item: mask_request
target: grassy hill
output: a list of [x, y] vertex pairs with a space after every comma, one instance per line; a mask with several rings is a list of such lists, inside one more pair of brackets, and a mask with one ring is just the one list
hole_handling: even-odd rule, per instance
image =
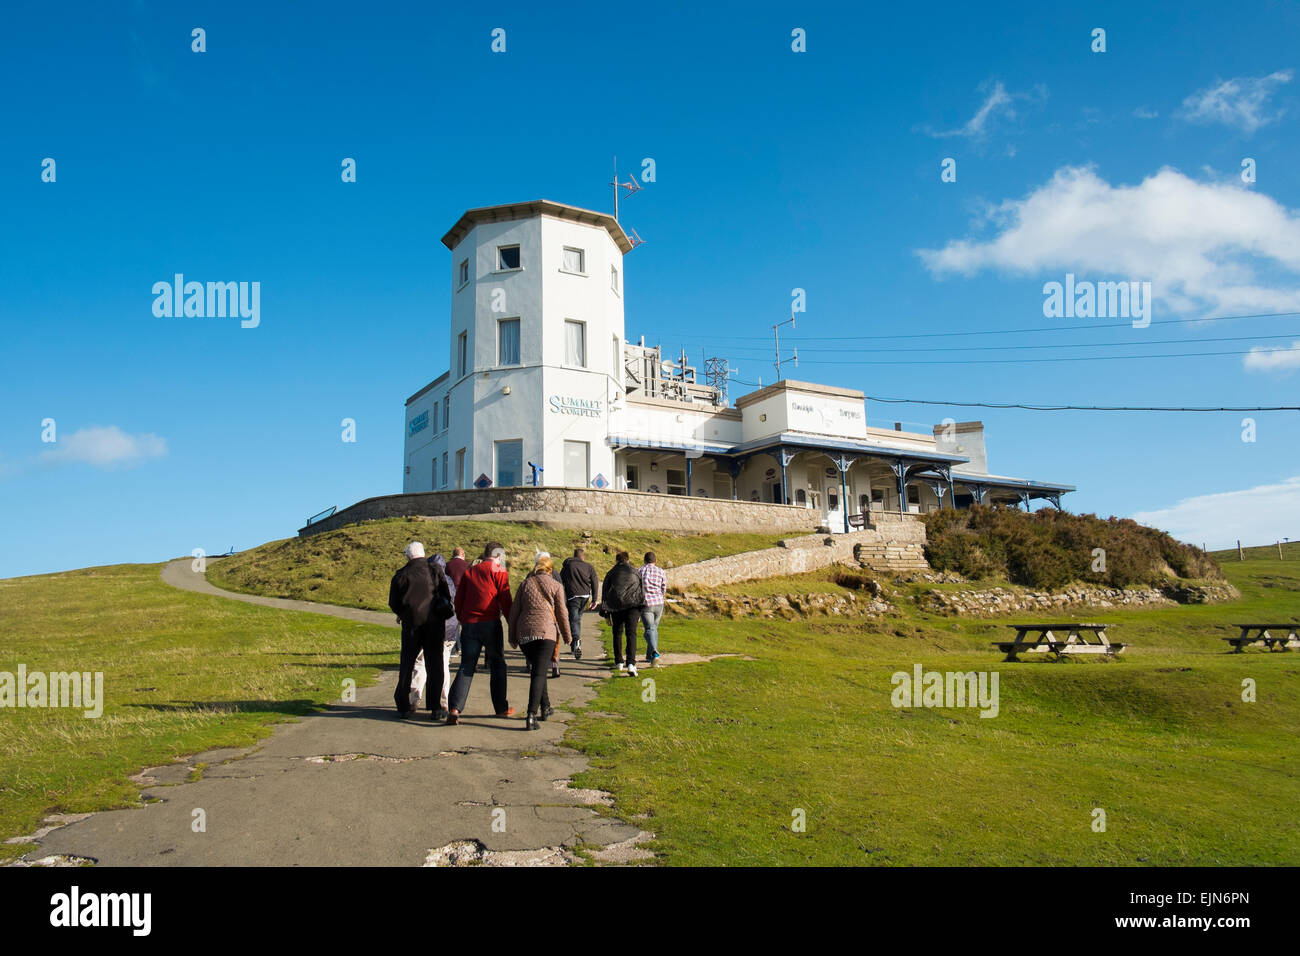
[[[647, 700], [644, 680], [610, 680], [589, 707], [624, 719], [583, 716], [568, 738], [593, 759], [578, 784], [612, 791], [619, 814], [644, 814], [662, 863], [682, 865], [1007, 865], [1293, 865], [1300, 857], [1300, 827], [1269, 809], [1300, 800], [1300, 752], [1294, 742], [1300, 719], [1300, 653], [1228, 653], [1223, 637], [1236, 634], [1235, 621], [1300, 619], [1300, 547], [1291, 561], [1252, 551], [1245, 562], [1224, 561], [1224, 574], [1243, 594], [1238, 603], [1097, 611], [1113, 627], [1111, 637], [1133, 645], [1116, 661], [1005, 663], [989, 643], [1006, 635], [1005, 620], [956, 620], [929, 615], [903, 603], [883, 619], [740, 620], [667, 618], [661, 630], [661, 650], [747, 656], [641, 672], [655, 682], [653, 700]], [[976, 709], [893, 708], [891, 675], [919, 664], [927, 671], [997, 671], [1001, 685], [998, 717], [982, 719]], [[782, 593], [782, 581], [754, 582], [754, 593]], [[783, 583], [789, 593], [810, 591], [808, 578]], [[1091, 829], [1098, 807], [1108, 815], [1106, 832]], [[1257, 702], [1242, 700], [1245, 679], [1256, 683]], [[806, 832], [793, 830], [794, 811], [803, 810]]]
[[[671, 617], [662, 624], [662, 650], [747, 655], [642, 672], [641, 680], [608, 680], [566, 738], [593, 760], [579, 783], [612, 791], [619, 815], [646, 814], [661, 861], [670, 864], [947, 864], [1282, 865], [1300, 860], [1300, 832], [1286, 812], [1300, 797], [1295, 729], [1300, 723], [1300, 653], [1225, 652], [1234, 621], [1300, 618], [1300, 550], [1280, 561], [1273, 547], [1217, 555], [1242, 599], [1229, 604], [1098, 611], [1131, 646], [1120, 660], [1006, 664], [988, 643], [1005, 634], [1004, 621], [936, 617], [901, 599], [883, 619], [735, 620]], [[0, 724], [0, 836], [30, 833], [45, 814], [134, 805], [139, 799], [128, 775], [181, 754], [249, 743], [279, 722], [338, 696], [341, 679], [371, 680], [378, 667], [396, 665], [394, 633], [367, 625], [253, 606], [170, 588], [160, 581], [158, 565], [128, 565], [0, 581], [0, 669], [104, 671], [107, 706], [99, 721], [56, 710], [7, 710]], [[535, 543], [562, 553], [572, 534], [499, 524], [450, 528], [394, 521], [254, 550], [282, 563], [279, 573], [297, 590], [322, 571], [313, 598], [349, 590], [344, 568], [364, 569], [351, 603], [374, 601], [371, 578], [386, 582], [409, 536], [444, 549], [456, 538], [499, 537], [527, 560]], [[919, 664], [927, 671], [997, 671], [1000, 679], [999, 716], [982, 719], [976, 709], [893, 708], [891, 675]], [[602, 547], [653, 548], [679, 561], [772, 543], [763, 535], [692, 539], [647, 531], [643, 536], [601, 534], [589, 544], [602, 571], [611, 559]], [[729, 592], [781, 593], [811, 590], [804, 579], [728, 586]], [[368, 541], [363, 556], [346, 553], [352, 534]], [[1096, 808], [1107, 813], [1106, 832], [1091, 829]], [[1256, 683], [1257, 702], [1241, 699], [1246, 678]], [[842, 587], [829, 572], [818, 579], [820, 590]], [[804, 812], [806, 831], [794, 830], [795, 810]], [[0, 860], [25, 848], [0, 845]]]
[[[340, 697], [343, 679], [352, 678], [360, 687], [374, 682], [378, 667], [397, 664], [394, 631], [316, 614], [288, 612], [177, 590], [160, 581], [160, 565], [123, 565], [0, 580], [0, 671], [15, 673], [21, 662], [29, 672], [78, 670], [104, 673], [104, 715], [87, 720], [80, 709], [4, 709], [0, 723], [0, 839], [34, 832], [44, 815], [139, 805], [139, 790], [127, 777], [144, 768], [217, 747], [244, 747], [270, 732], [269, 726]], [[26, 852], [30, 846], [0, 844], [0, 860]]]
[[532, 567], [535, 550], [549, 550], [558, 564], [578, 546], [586, 547], [587, 557], [601, 576], [613, 565], [617, 550], [629, 550], [638, 566], [643, 552], [654, 550], [661, 565], [670, 567], [715, 557], [774, 546], [786, 534], [740, 533], [709, 535], [687, 535], [655, 530], [596, 532], [586, 539], [580, 530], [546, 528], [528, 523], [472, 521], [450, 522], [397, 518], [358, 524], [306, 538], [275, 541], [210, 564], [207, 577], [219, 587], [240, 592], [308, 600], [385, 611], [391, 574], [404, 563], [403, 549], [410, 540], [421, 540], [430, 556], [441, 551], [449, 559], [455, 546], [463, 546], [470, 560], [479, 555], [488, 540], [500, 541], [507, 550], [512, 586], [516, 586]]

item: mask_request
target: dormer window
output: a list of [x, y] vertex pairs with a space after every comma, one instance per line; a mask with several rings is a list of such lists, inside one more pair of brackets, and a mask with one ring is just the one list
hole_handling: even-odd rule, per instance
[[498, 270], [503, 271], [518, 270], [520, 267], [520, 248], [517, 244], [510, 246], [502, 246], [498, 247]]

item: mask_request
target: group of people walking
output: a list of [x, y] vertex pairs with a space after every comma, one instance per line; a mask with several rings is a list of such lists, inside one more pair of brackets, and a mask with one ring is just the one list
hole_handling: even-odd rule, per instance
[[[653, 552], [646, 552], [642, 567], [634, 568], [626, 551], [617, 552], [615, 564], [598, 585], [597, 574], [581, 547], [556, 570], [549, 552], [536, 552], [532, 570], [511, 596], [504, 546], [488, 541], [480, 558], [468, 563], [463, 548], [455, 548], [450, 562], [439, 553], [427, 558], [422, 543], [414, 541], [405, 548], [406, 564], [392, 576], [388, 604], [403, 626], [399, 675], [394, 697], [400, 716], [414, 715], [422, 692], [433, 720], [458, 724], [482, 655], [489, 669], [490, 693], [496, 717], [508, 718], [516, 714], [507, 697], [506, 641], [524, 655], [530, 677], [525, 729], [536, 730], [553, 712], [547, 689], [547, 676], [557, 676], [561, 644], [570, 645], [575, 660], [581, 660], [581, 615], [592, 606], [612, 622], [614, 660], [619, 672], [636, 677], [637, 623], [644, 625], [647, 664], [658, 666], [658, 631], [666, 594], [666, 577]], [[459, 665], [453, 679], [450, 660], [459, 644]]]

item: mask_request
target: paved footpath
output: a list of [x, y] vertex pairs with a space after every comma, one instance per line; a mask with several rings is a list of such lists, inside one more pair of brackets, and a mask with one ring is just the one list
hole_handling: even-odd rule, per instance
[[[594, 695], [593, 682], [610, 675], [597, 634], [597, 616], [584, 615], [584, 652], [601, 656], [577, 662], [562, 652], [561, 677], [548, 682], [555, 715], [536, 732], [523, 731], [527, 684], [520, 654], [508, 650], [509, 696], [519, 716], [500, 720], [493, 715], [486, 669], [480, 664], [460, 726], [435, 724], [427, 718], [399, 720], [392, 702], [397, 670], [384, 670], [375, 686], [358, 689], [354, 703], [340, 703], [292, 723], [282, 724], [252, 748], [199, 754], [140, 774], [145, 807], [49, 821], [59, 826], [37, 835], [37, 845], [24, 859], [27, 863], [95, 861], [102, 865], [437, 865], [442, 864], [561, 865], [579, 860], [572, 848], [581, 845], [607, 863], [649, 858], [637, 845], [652, 835], [594, 808], [609, 801], [603, 793], [570, 789], [566, 783], [587, 765], [584, 757], [559, 743], [571, 714], [565, 707], [585, 704]], [[398, 651], [395, 620], [392, 614], [232, 593], [214, 587], [184, 558], [164, 565], [162, 580], [177, 587], [261, 605], [326, 614], [394, 628], [394, 657]], [[195, 810], [203, 810], [206, 832], [194, 832]], [[208, 764], [197, 782], [188, 782], [199, 763]]]

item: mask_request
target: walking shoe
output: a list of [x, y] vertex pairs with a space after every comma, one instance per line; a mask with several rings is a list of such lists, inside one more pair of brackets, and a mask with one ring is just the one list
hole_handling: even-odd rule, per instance
[[457, 725], [459, 722], [459, 714], [457, 710], [453, 709], [448, 711], [448, 715], [445, 722], [449, 725]]
[[635, 665], [629, 665], [627, 669], [628, 676], [633, 677], [637, 677], [637, 670]]
[[553, 706], [548, 705], [542, 711], [538, 719], [545, 721], [555, 713]]
[[575, 641], [572, 647], [572, 652], [575, 660], [581, 660], [581, 656], [582, 656], [580, 643]]
[[512, 706], [508, 706], [505, 711], [496, 713], [496, 717], [501, 718], [509, 718], [514, 716], [516, 711]]
[[447, 711], [441, 709], [431, 712], [430, 717], [432, 721], [437, 722], [444, 721], [447, 717]]
[[551, 666], [550, 678], [557, 678], [561, 676], [558, 664], [559, 663], [553, 662]]
[[658, 652], [656, 652], [651, 662], [651, 666], [657, 668], [659, 665], [659, 660], [661, 656]]
[[537, 717], [530, 715], [526, 716], [525, 728], [524, 729], [529, 731], [540, 730], [540, 726]]
[[617, 665], [619, 673], [624, 673], [627, 669], [627, 665], [624, 663], [620, 663]]

